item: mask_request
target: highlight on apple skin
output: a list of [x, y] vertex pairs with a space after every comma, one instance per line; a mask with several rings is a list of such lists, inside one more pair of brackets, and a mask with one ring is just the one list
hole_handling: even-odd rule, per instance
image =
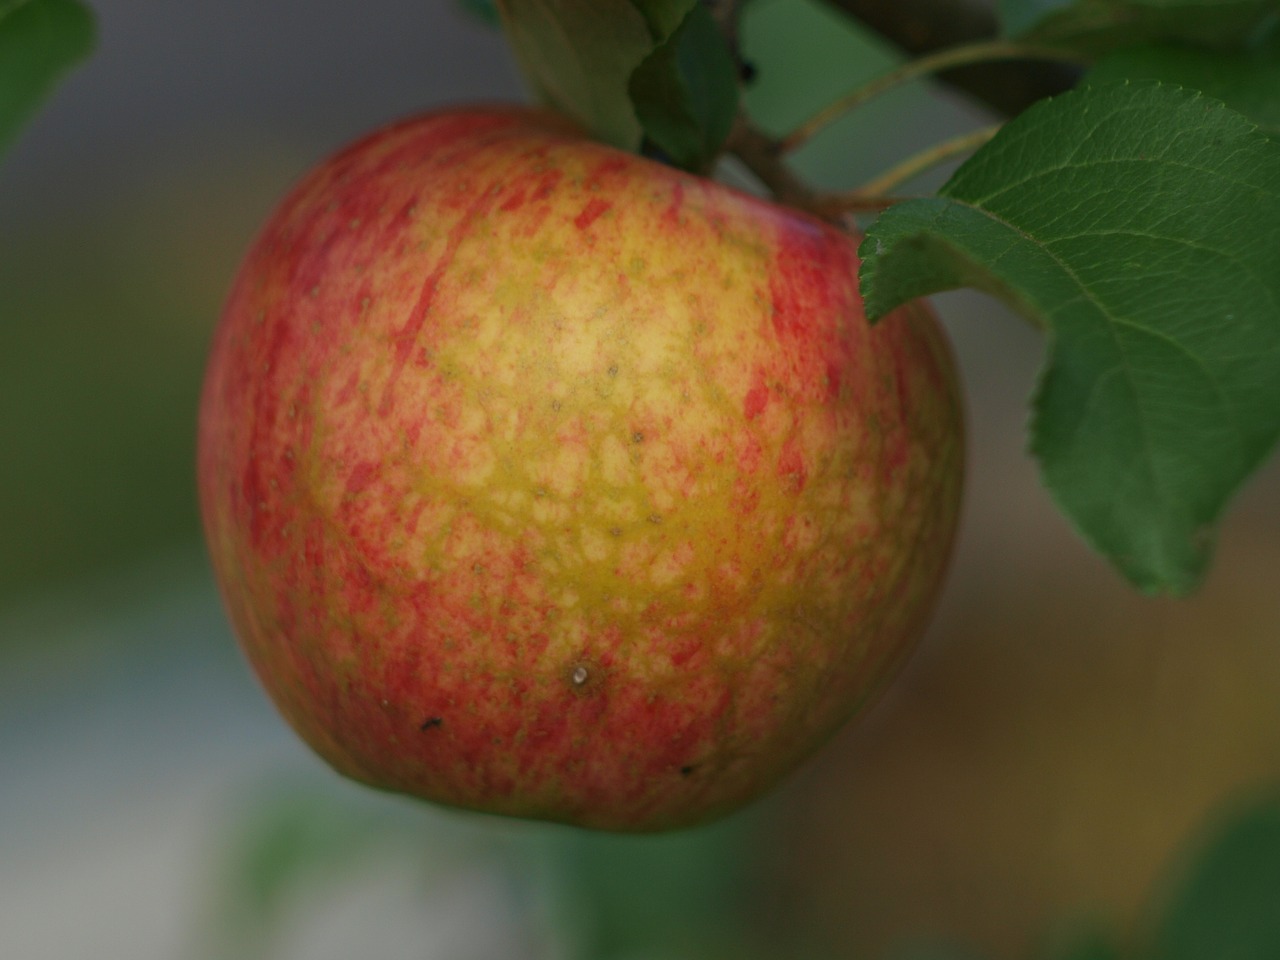
[[933, 315], [919, 302], [869, 326], [857, 290], [856, 239], [806, 215], [587, 140], [554, 116], [516, 107], [445, 110], [389, 126], [343, 150], [306, 176], [273, 214], [242, 265], [214, 338], [200, 410], [198, 476], [203, 519], [216, 577], [245, 654], [286, 720], [335, 769], [362, 782], [457, 807], [621, 831], [657, 830], [699, 823], [736, 809], [779, 781], [884, 687], [914, 646], [934, 606], [954, 538], [963, 476], [962, 408], [950, 349]]

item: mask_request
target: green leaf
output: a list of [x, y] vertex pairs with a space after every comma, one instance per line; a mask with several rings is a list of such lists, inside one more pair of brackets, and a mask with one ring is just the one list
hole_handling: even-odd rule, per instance
[[1233, 960], [1273, 960], [1280, 955], [1280, 799], [1270, 799], [1243, 813], [1222, 829], [1206, 850], [1193, 863], [1190, 873], [1173, 897], [1158, 932], [1152, 960], [1204, 960], [1208, 958], [1229, 958]]
[[0, 153], [11, 143], [20, 127], [68, 70], [91, 52], [95, 41], [95, 27], [93, 15], [84, 5], [73, 0], [0, 0]]
[[1178, 88], [1156, 85], [1113, 85], [1074, 91], [1037, 105], [1013, 121], [958, 170], [936, 198], [906, 202], [885, 211], [863, 240], [863, 289], [873, 318], [910, 298], [965, 285], [994, 294], [1050, 332], [1049, 357], [1034, 403], [1031, 444], [1051, 493], [1087, 539], [1144, 591], [1185, 593], [1195, 586], [1208, 560], [1213, 524], [1228, 498], [1268, 453], [1280, 432], [1280, 147], [1227, 106]]
[[1245, 50], [1228, 52], [1204, 50], [1181, 44], [1144, 45], [1125, 48], [1103, 59], [1086, 76], [1085, 83], [1099, 84], [1127, 79], [1163, 81], [1191, 88], [1223, 101], [1258, 124], [1271, 136], [1280, 135], [1280, 31], [1273, 31], [1264, 41]]
[[729, 134], [738, 106], [737, 70], [732, 55], [707, 6], [694, 4], [677, 30], [638, 66], [631, 78], [629, 88], [634, 108], [648, 138], [679, 167], [696, 171], [703, 169], [719, 152]]
[[1000, 17], [1006, 34], [1033, 43], [1061, 46], [1087, 53], [1097, 54], [1131, 44], [1152, 41], [1183, 41], [1200, 45], [1233, 46], [1242, 44], [1278, 10], [1276, 0], [999, 0]]
[[635, 69], [657, 45], [645, 15], [631, 0], [496, 0], [504, 29], [524, 74], [545, 103], [572, 118], [597, 139], [632, 152], [640, 148], [643, 132], [628, 95], [628, 82]]
[[711, 14], [698, 0], [497, 0], [502, 22], [524, 72], [546, 103], [576, 120], [597, 139], [631, 151], [638, 151], [646, 137], [675, 163], [689, 169], [701, 169], [716, 155], [727, 137], [736, 112], [738, 91], [735, 63]]

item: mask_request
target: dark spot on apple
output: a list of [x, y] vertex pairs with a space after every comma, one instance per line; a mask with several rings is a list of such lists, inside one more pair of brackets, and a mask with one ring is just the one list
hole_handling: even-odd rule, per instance
[[610, 536], [617, 537], [621, 536], [622, 532], [621, 528], [617, 527], [613, 527], [609, 529]]
[[439, 716], [431, 716], [422, 722], [419, 729], [423, 732], [443, 726], [443, 718]]
[[611, 364], [607, 371], [608, 375], [612, 377], [617, 376], [619, 369], [617, 364]]
[[632, 441], [638, 444], [644, 442], [644, 433], [637, 431], [632, 434]]
[[694, 765], [685, 765], [680, 768], [680, 774], [686, 778], [694, 773], [696, 766]]

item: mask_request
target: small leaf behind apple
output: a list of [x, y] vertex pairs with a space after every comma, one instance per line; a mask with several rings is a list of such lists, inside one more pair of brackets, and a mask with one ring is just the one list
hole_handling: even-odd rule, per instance
[[738, 105], [737, 69], [727, 45], [706, 5], [694, 4], [676, 30], [639, 65], [631, 77], [629, 90], [637, 115], [649, 140], [664, 152], [677, 166], [698, 171], [718, 154], [731, 129]]
[[700, 171], [717, 155], [730, 130], [738, 105], [737, 71], [733, 58], [709, 8], [695, 0], [496, 0], [506, 34], [528, 80], [547, 104], [573, 118], [597, 139], [628, 151], [639, 151], [646, 140], [675, 165]]
[[1031, 445], [1049, 489], [1086, 538], [1144, 591], [1186, 593], [1199, 581], [1210, 553], [1212, 526], [1229, 498], [1280, 437], [1280, 146], [1220, 102], [1171, 86], [1118, 84], [1078, 90], [1038, 104], [1013, 121], [957, 171], [936, 198], [908, 201], [889, 209], [872, 225], [863, 244], [863, 287], [871, 317], [911, 298], [968, 285], [998, 296], [1050, 333], [1049, 357], [1034, 403]]
[[497, 0], [504, 31], [525, 76], [545, 103], [577, 121], [595, 138], [627, 151], [639, 150], [644, 132], [629, 99], [628, 83], [634, 70], [657, 45], [646, 14], [631, 0]]

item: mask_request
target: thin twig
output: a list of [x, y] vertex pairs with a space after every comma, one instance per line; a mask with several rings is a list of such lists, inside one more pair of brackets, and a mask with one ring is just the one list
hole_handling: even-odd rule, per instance
[[845, 196], [851, 198], [884, 196], [921, 173], [960, 154], [971, 152], [991, 140], [1004, 124], [997, 123], [944, 140], [904, 160], [879, 176], [869, 181]]
[[1035, 58], [1069, 62], [1075, 61], [1075, 56], [1050, 48], [1033, 47], [1013, 42], [996, 40], [942, 50], [910, 61], [875, 78], [828, 105], [780, 140], [780, 149], [784, 154], [793, 151], [808, 142], [813, 136], [850, 111], [892, 88], [918, 78], [952, 67], [1002, 60]]
[[[829, 4], [871, 30], [910, 57], [990, 39], [998, 35], [998, 24], [990, 3], [978, 0], [826, 0]], [[1048, 61], [993, 61], [940, 72], [937, 79], [986, 105], [1000, 115], [1012, 117], [1039, 99], [1066, 91], [1077, 83], [1081, 74], [1080, 66]]]
[[726, 151], [739, 159], [772, 195], [779, 202], [810, 211], [817, 211], [818, 195], [786, 165], [780, 154], [777, 141], [751, 125], [745, 116], [739, 116], [726, 143]]
[[878, 213], [894, 205], [915, 199], [922, 199], [924, 195], [876, 194], [851, 192], [842, 194], [826, 194], [818, 197], [814, 213], [823, 219], [840, 222], [845, 222], [850, 214], [874, 212]]
[[909, 197], [849, 193], [845, 194], [832, 194], [814, 190], [792, 171], [780, 154], [777, 141], [752, 126], [745, 117], [739, 117], [726, 146], [727, 152], [738, 159], [770, 193], [777, 202], [805, 211], [844, 229], [856, 230], [853, 214], [861, 212], [878, 212]]
[[999, 24], [990, 0], [895, 0], [891, 4], [881, 0], [828, 0], [829, 4], [860, 21], [909, 53], [918, 55], [942, 48], [971, 43], [999, 35]]

